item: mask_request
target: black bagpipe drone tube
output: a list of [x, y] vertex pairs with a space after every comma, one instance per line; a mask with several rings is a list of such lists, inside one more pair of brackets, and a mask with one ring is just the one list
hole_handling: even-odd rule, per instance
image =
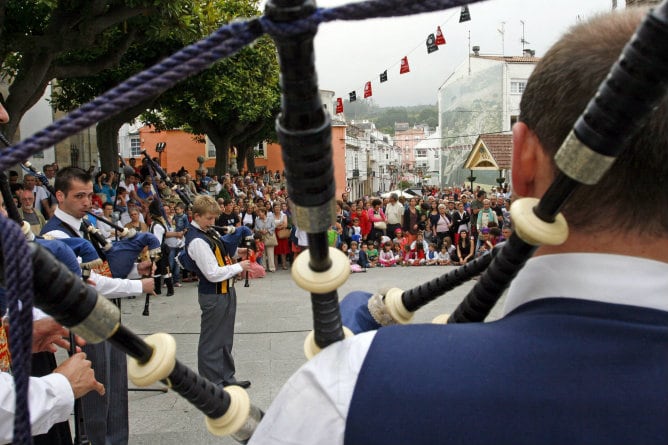
[[[576, 122], [572, 131], [556, 153], [555, 160], [559, 173], [544, 195], [535, 205], [524, 198], [512, 204], [511, 214], [517, 230], [493, 260], [485, 273], [449, 318], [448, 323], [469, 322], [479, 322], [484, 320], [509, 284], [540, 245], [562, 238], [561, 242], [565, 241], [568, 231], [566, 223], [559, 212], [573, 192], [583, 184], [590, 185], [596, 184], [612, 165], [618, 156], [627, 146], [647, 117], [665, 96], [668, 88], [668, 54], [663, 43], [668, 42], [668, 0], [664, 1], [650, 12], [640, 25], [592, 99]], [[548, 235], [546, 239], [534, 229], [541, 226]], [[564, 234], [557, 234], [556, 226], [562, 226]]]
[[[334, 249], [329, 249], [326, 232], [335, 217], [335, 185], [331, 139], [331, 120], [321, 104], [314, 62], [313, 40], [316, 31], [308, 31], [297, 35], [286, 37], [273, 35], [278, 52], [281, 75], [282, 111], [276, 121], [276, 131], [281, 145], [289, 195], [292, 202], [293, 217], [298, 228], [308, 234], [308, 250], [298, 255], [292, 270], [292, 277], [298, 285], [311, 293], [314, 321], [313, 340], [319, 349], [344, 338], [344, 332], [338, 305], [337, 287], [344, 282], [350, 272], [347, 258], [339, 259]], [[307, 17], [316, 10], [315, 2], [310, 0], [270, 0], [265, 7], [265, 15], [275, 22], [287, 22]]]
[[103, 223], [119, 232], [121, 237], [129, 236], [133, 236], [137, 232], [132, 232], [128, 229], [120, 226], [116, 224], [102, 216], [94, 214], [93, 212], [87, 211], [86, 213], [90, 216], [95, 218]]
[[181, 190], [171, 181], [171, 179], [161, 167], [161, 166], [154, 161], [148, 154], [146, 150], [142, 150], [142, 154], [153, 169], [167, 185], [171, 189], [177, 194], [183, 203], [187, 207], [191, 207], [192, 203], [185, 193]]
[[[140, 365], [148, 363], [160, 352], [158, 347], [153, 346], [121, 324], [119, 308], [97, 293], [93, 287], [87, 285], [44, 248], [35, 243], [29, 243], [33, 269], [41, 271], [33, 276], [35, 295], [35, 305], [50, 315], [58, 322], [89, 342], [96, 343], [106, 340], [131, 357]], [[160, 380], [182, 396], [214, 422], [218, 419], [225, 419], [230, 410], [235, 410], [235, 401], [240, 389], [234, 388], [235, 395], [205, 379], [175, 359], [171, 363], [167, 359], [168, 369]], [[250, 437], [261, 417], [261, 411], [248, 403], [247, 407], [242, 403], [241, 415], [242, 421], [232, 422], [239, 426], [224, 434], [231, 434], [237, 440], [244, 442]]]

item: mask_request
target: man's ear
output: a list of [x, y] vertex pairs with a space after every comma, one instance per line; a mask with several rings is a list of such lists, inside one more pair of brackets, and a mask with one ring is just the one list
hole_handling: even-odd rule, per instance
[[538, 197], [542, 194], [543, 190], [536, 190], [543, 188], [536, 182], [542, 182], [542, 171], [544, 167], [545, 153], [540, 142], [534, 132], [523, 122], [516, 122], [513, 127], [512, 178], [513, 192], [519, 196], [528, 197]]
[[64, 202], [65, 196], [65, 195], [62, 191], [58, 190], [55, 195], [56, 195], [56, 198], [59, 204], [63, 202]]

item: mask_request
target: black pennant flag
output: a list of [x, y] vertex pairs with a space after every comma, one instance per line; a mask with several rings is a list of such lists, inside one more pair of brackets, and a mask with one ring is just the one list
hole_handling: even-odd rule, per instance
[[459, 22], [460, 23], [471, 20], [470, 14], [468, 6], [463, 6], [461, 10]]
[[356, 100], [356, 93], [357, 92], [353, 91], [349, 93], [349, 102], [355, 102]]
[[436, 43], [436, 39], [434, 34], [433, 33], [428, 36], [426, 42], [428, 54], [430, 54], [434, 52], [439, 50], [438, 46]]
[[387, 74], [387, 70], [384, 71], [384, 72], [380, 74], [380, 82], [382, 83], [387, 81], [388, 79]]

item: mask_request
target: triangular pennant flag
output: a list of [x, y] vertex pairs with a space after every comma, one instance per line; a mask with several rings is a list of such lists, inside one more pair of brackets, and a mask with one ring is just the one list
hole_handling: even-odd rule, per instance
[[336, 99], [336, 114], [340, 114], [344, 112], [343, 101], [340, 97]]
[[388, 79], [387, 70], [384, 71], [384, 72], [380, 74], [380, 82], [382, 83], [387, 81]]
[[446, 44], [446, 41], [443, 34], [440, 26], [438, 26], [437, 29], [436, 35], [436, 39], [435, 41], [436, 45], [441, 45]]
[[356, 93], [357, 92], [353, 91], [349, 93], [349, 101], [351, 102], [355, 102], [356, 100]]
[[405, 56], [405, 57], [401, 59], [400, 74], [404, 74], [410, 72], [410, 69], [407, 56]]
[[459, 22], [460, 23], [471, 20], [470, 14], [468, 6], [463, 6], [461, 10]]
[[367, 81], [364, 88], [364, 98], [367, 98], [372, 96], [372, 86], [370, 81]]
[[438, 51], [438, 46], [435, 41], [436, 41], [434, 34], [433, 33], [428, 36], [426, 42], [428, 54], [430, 54], [433, 52]]

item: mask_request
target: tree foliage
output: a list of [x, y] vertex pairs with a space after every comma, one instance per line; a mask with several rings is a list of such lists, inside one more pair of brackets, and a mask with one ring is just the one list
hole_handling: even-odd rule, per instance
[[6, 0], [0, 2], [0, 49], [1, 75], [10, 84], [6, 105], [12, 119], [3, 129], [9, 138], [13, 137], [23, 114], [39, 100], [49, 82], [55, 79], [90, 76], [117, 65], [124, 54], [135, 43], [173, 34], [177, 31], [197, 33], [196, 23], [191, 17], [199, 12], [196, 2], [184, 0]]
[[202, 73], [183, 82], [162, 96], [157, 100], [155, 109], [144, 116], [145, 121], [153, 125], [158, 129], [182, 128], [195, 134], [207, 134], [216, 147], [216, 161], [215, 172], [220, 175], [229, 170], [229, 148], [235, 145], [240, 152], [238, 158], [244, 160], [248, 149], [270, 135], [274, 120], [279, 108], [280, 92], [278, 81], [278, 64], [273, 43], [268, 37], [263, 37], [251, 46], [245, 48], [232, 57], [218, 62]]

